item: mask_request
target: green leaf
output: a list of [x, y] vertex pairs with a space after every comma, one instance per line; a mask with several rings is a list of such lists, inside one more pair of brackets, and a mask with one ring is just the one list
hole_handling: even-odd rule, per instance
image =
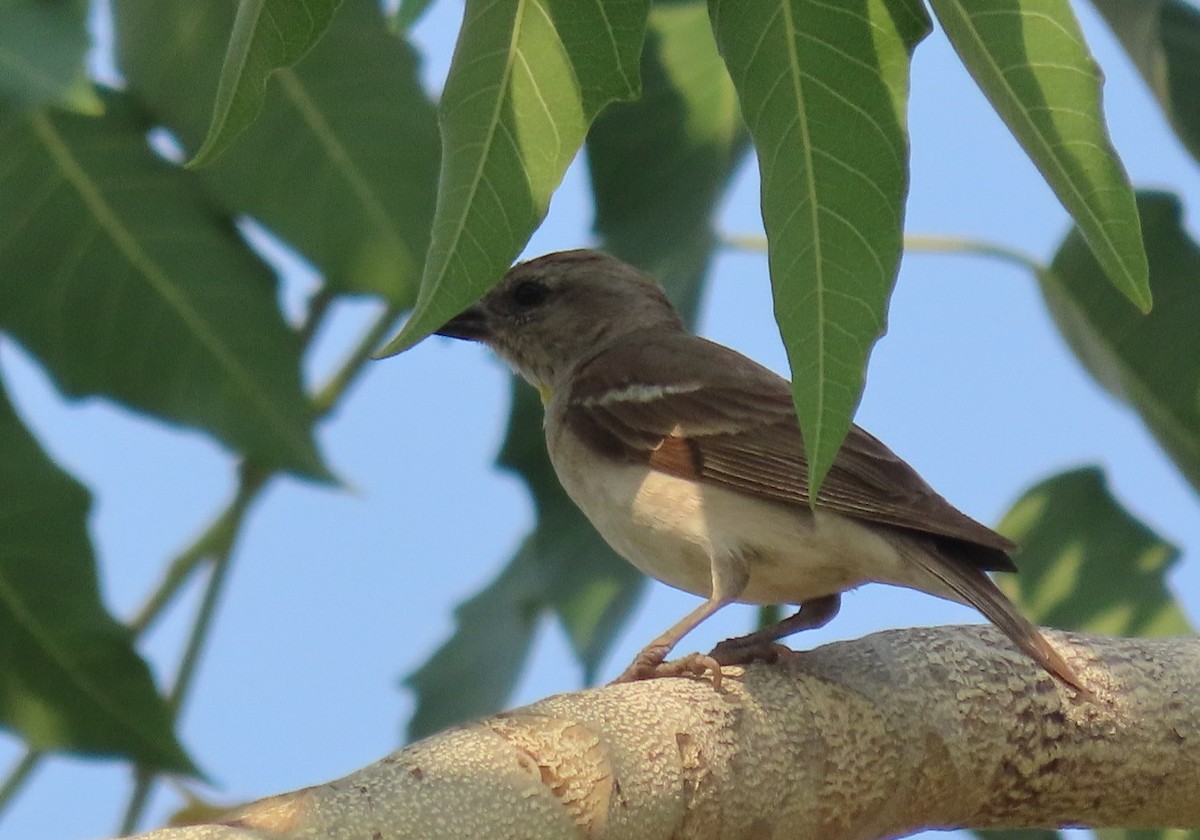
[[1068, 235], [1054, 258], [1050, 271], [1039, 276], [1043, 297], [1062, 335], [1089, 372], [1114, 396], [1138, 412], [1148, 428], [1193, 486], [1200, 491], [1200, 354], [1200, 331], [1197, 327], [1197, 315], [1200, 311], [1200, 249], [1182, 227], [1180, 203], [1172, 194], [1142, 193], [1137, 197], [1150, 268], [1150, 286], [1158, 304], [1149, 315], [1141, 315], [1107, 285], [1097, 282], [1102, 271], [1077, 228]]
[[762, 212], [769, 243], [769, 263], [775, 298], [775, 313], [790, 361], [795, 401], [809, 459], [809, 479], [815, 492], [840, 447], [860, 397], [870, 348], [884, 331], [886, 308], [898, 268], [908, 172], [906, 109], [910, 54], [930, 25], [921, 6], [906, 0], [865, 0], [850, 5], [816, 0], [710, 0], [710, 14], [717, 40], [737, 90], [757, 150], [762, 183]]
[[205, 141], [188, 166], [199, 167], [210, 162], [223, 152], [256, 117], [262, 104], [269, 76], [279, 69], [294, 64], [317, 43], [342, 0], [239, 0], [237, 13], [221, 72], [210, 125]]
[[[412, 47], [388, 33], [376, 0], [346, 0], [338, 10], [322, 40], [294, 67], [277, 71], [258, 118], [229, 150], [199, 174], [231, 214], [250, 214], [301, 253], [323, 273], [327, 284], [338, 291], [380, 294], [399, 307], [412, 305], [428, 240], [435, 199], [439, 139], [434, 108], [420, 86], [418, 61]], [[119, 0], [116, 6], [120, 65], [133, 91], [188, 149], [195, 149], [204, 135], [211, 93], [234, 9], [230, 3], [196, 3], [189, 0]]]
[[1157, 99], [1175, 132], [1196, 160], [1200, 160], [1200, 97], [1195, 96], [1200, 83], [1200, 12], [1193, 4], [1179, 0], [1091, 0], [1115, 33]]
[[194, 773], [196, 769], [174, 736], [170, 708], [157, 692], [147, 666], [134, 650], [131, 633], [108, 614], [101, 602], [86, 521], [90, 504], [89, 492], [51, 461], [19, 419], [0, 385], [0, 726], [15, 733], [35, 749], [121, 757], [162, 771]]
[[301, 387], [299, 338], [284, 324], [276, 303], [274, 278], [240, 239], [228, 220], [213, 211], [194, 177], [154, 156], [146, 144], [146, 126], [121, 96], [105, 96], [106, 116], [97, 118], [37, 113], [25, 119], [0, 115], [0, 277], [0, 329], [8, 331], [42, 361], [61, 389], [71, 396], [104, 395], [161, 418], [205, 430], [238, 452], [255, 456], [262, 464], [320, 478], [329, 477], [311, 435], [314, 413]]
[[583, 142], [588, 127], [608, 101], [635, 97], [639, 91], [638, 65], [649, 0], [469, 0], [441, 104], [442, 162], [431, 242], [414, 312], [400, 333], [381, 353], [390, 356], [416, 343], [487, 291], [503, 274], [546, 214], [551, 196]]
[[1078, 226], [1110, 281], [1143, 311], [1149, 311], [1151, 304], [1146, 257], [1141, 237], [1132, 187], [1109, 139], [1101, 105], [1102, 74], [1092, 58], [1067, 0], [930, 0], [947, 36], [970, 73]]
[[0, 104], [23, 108], [33, 108], [43, 105], [56, 105], [79, 113], [98, 114], [102, 107], [87, 78], [86, 60], [90, 42], [87, 26], [87, 0], [59, 0], [50, 3], [27, 0], [6, 0], [0, 3]]
[[[608, 107], [589, 132], [587, 148], [597, 206], [596, 227], [609, 251], [657, 273], [678, 307], [691, 319], [715, 240], [710, 218], [746, 145], [730, 83], [717, 56], [703, 2], [657, 6], [652, 10], [641, 68], [645, 88], [641, 100]], [[547, 608], [556, 611], [589, 684], [644, 589], [646, 578], [613, 552], [562, 490], [548, 458], [542, 431], [542, 408], [534, 391], [514, 377], [512, 410], [499, 464], [523, 477], [537, 505], [537, 526], [496, 582], [465, 605], [455, 636], [408, 682], [418, 688], [418, 709], [409, 735], [423, 734], [450, 723], [494, 711], [503, 705], [532, 644], [532, 621]], [[466, 698], [460, 688], [466, 679], [474, 688], [480, 678], [487, 684]], [[507, 643], [493, 627], [506, 626]], [[448, 703], [454, 711], [448, 717], [442, 705]]]
[[1184, 611], [1166, 588], [1165, 576], [1179, 558], [1179, 551], [1130, 514], [1112, 497], [1099, 468], [1085, 468], [1053, 476], [1025, 492], [1003, 519], [998, 530], [1022, 545], [1017, 560], [1021, 573], [1000, 579], [1003, 588], [1036, 623], [1076, 630], [1115, 635], [1161, 636], [1191, 633]]

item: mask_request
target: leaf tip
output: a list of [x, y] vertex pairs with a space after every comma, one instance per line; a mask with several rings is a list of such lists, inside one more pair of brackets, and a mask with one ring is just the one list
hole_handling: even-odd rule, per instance
[[398, 355], [410, 349], [433, 333], [443, 322], [430, 315], [430, 306], [419, 298], [417, 304], [408, 318], [394, 337], [373, 354], [372, 359], [381, 360]]
[[1141, 286], [1136, 289], [1136, 293], [1131, 299], [1143, 315], [1149, 315], [1153, 308], [1153, 298], [1148, 286]]
[[223, 150], [225, 144], [221, 144], [221, 148], [218, 148], [217, 137], [211, 134], [206, 138], [201, 147], [192, 158], [183, 164], [183, 168], [190, 171], [194, 171], [202, 168], [210, 164]]
[[372, 355], [372, 359], [379, 360], [393, 357], [410, 349], [427, 336], [427, 332], [409, 328], [408, 323], [386, 344]]
[[1142, 315], [1148, 315], [1153, 307], [1153, 298], [1150, 286], [1149, 269], [1147, 261], [1143, 255], [1140, 267], [1131, 276], [1127, 275], [1123, 278], [1123, 282], [1119, 282], [1110, 274], [1110, 280], [1127, 300], [1135, 306]]
[[310, 441], [299, 454], [299, 459], [293, 463], [282, 465], [282, 468], [299, 478], [310, 481], [319, 485], [335, 488], [345, 488], [345, 483], [326, 462], [315, 442]]

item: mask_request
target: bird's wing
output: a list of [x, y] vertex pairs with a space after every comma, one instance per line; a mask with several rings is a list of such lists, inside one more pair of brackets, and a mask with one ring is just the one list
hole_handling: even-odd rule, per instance
[[[579, 367], [563, 413], [563, 423], [594, 450], [622, 460], [645, 463], [662, 472], [727, 487], [768, 500], [804, 507], [810, 503], [806, 458], [788, 381], [731, 349], [685, 333], [664, 336], [660, 333], [612, 347]], [[869, 433], [854, 425], [819, 491], [818, 507], [856, 518], [984, 548], [983, 552], [967, 552], [972, 564], [992, 569], [1013, 569], [1006, 553], [1016, 548], [1011, 542], [952, 507], [909, 466]]]

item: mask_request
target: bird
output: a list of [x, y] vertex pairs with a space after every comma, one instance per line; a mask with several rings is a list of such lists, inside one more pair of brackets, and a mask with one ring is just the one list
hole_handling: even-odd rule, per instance
[[[956, 509], [878, 439], [853, 424], [814, 499], [809, 489], [808, 466], [789, 381], [741, 353], [691, 333], [655, 279], [626, 262], [594, 249], [554, 252], [513, 266], [487, 294], [436, 330], [437, 334], [484, 344], [540, 392], [544, 406], [544, 430], [550, 461], [564, 490], [610, 546], [644, 574], [706, 600], [643, 648], [615, 682], [708, 672], [719, 685], [721, 666], [779, 657], [779, 639], [829, 622], [839, 611], [841, 593], [870, 582], [910, 588], [973, 606], [1048, 673], [1075, 689], [1086, 690], [1073, 669], [987, 575], [989, 571], [1014, 572], [1015, 543]], [[799, 605], [796, 613], [772, 625], [669, 663], [667, 657], [686, 634], [727, 604]]]

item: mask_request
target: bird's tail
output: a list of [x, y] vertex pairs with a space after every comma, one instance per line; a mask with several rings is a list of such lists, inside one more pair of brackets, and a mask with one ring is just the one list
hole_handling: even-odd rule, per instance
[[1018, 648], [1029, 656], [1050, 674], [1069, 686], [1087, 695], [1091, 694], [1081, 679], [1041, 633], [1004, 594], [985, 572], [978, 568], [942, 558], [933, 552], [919, 551], [910, 552], [912, 559], [966, 603], [976, 608], [1010, 639]]

